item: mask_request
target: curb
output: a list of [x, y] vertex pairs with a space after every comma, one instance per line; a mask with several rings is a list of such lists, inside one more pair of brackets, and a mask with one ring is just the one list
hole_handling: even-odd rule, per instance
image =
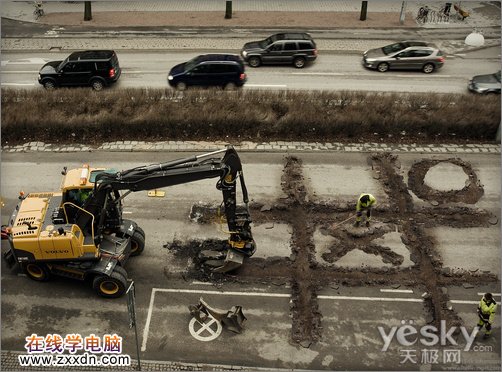
[[197, 151], [214, 151], [232, 145], [240, 152], [336, 152], [394, 152], [436, 154], [470, 154], [474, 153], [495, 154], [501, 154], [501, 144], [414, 144], [355, 143], [321, 142], [298, 142], [276, 141], [256, 143], [252, 142], [244, 142], [233, 144], [226, 142], [180, 141], [147, 142], [142, 141], [115, 141], [96, 146], [81, 144], [47, 144], [43, 142], [31, 142], [20, 145], [2, 147], [2, 153], [34, 153], [41, 152], [62, 153], [85, 152], [174, 152]]

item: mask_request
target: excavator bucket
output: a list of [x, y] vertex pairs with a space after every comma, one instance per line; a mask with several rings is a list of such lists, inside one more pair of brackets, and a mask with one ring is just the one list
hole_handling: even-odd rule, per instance
[[226, 273], [232, 271], [236, 269], [242, 265], [244, 261], [244, 254], [228, 249], [227, 254], [222, 266], [213, 269], [214, 272], [221, 273]]
[[198, 305], [189, 305], [189, 310], [192, 316], [202, 323], [210, 316], [214, 318], [225, 326], [229, 331], [236, 333], [241, 333], [243, 329], [243, 324], [247, 319], [243, 314], [241, 306], [234, 306], [229, 310], [223, 310], [211, 307], [201, 297]]
[[242, 311], [242, 306], [233, 306], [231, 310], [228, 312], [226, 317], [222, 319], [222, 323], [226, 326], [227, 329], [235, 333], [241, 333], [243, 328], [243, 323], [248, 319], [244, 315]]
[[201, 259], [205, 261], [205, 265], [212, 267], [212, 272], [222, 273], [226, 273], [234, 270], [238, 268], [243, 264], [245, 255], [232, 249], [228, 249], [225, 256], [225, 252], [206, 251], [202, 251], [200, 255]]

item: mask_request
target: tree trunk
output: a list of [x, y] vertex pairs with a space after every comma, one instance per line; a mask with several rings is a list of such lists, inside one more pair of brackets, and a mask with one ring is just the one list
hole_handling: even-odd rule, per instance
[[91, 1], [85, 1], [84, 4], [85, 4], [84, 13], [84, 21], [88, 21], [92, 20], [92, 16]]

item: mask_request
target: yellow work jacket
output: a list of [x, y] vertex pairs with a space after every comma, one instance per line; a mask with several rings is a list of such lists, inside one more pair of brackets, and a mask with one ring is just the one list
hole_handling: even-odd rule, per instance
[[[362, 209], [366, 209], [376, 204], [376, 199], [373, 195], [362, 193], [358, 199], [356, 207], [356, 211], [361, 211]], [[369, 196], [369, 200], [367, 203], [363, 203], [362, 204], [361, 199], [364, 195], [368, 195]]]
[[483, 296], [481, 300], [480, 299], [479, 307], [478, 307], [480, 311], [483, 316], [483, 318], [487, 319], [488, 317], [490, 323], [493, 323], [494, 317], [496, 311], [497, 305], [495, 301], [493, 300], [487, 303], [487, 302]]

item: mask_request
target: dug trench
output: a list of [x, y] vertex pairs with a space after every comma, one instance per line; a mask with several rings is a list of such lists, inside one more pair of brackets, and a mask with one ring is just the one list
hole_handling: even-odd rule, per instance
[[[308, 193], [302, 170], [303, 166], [300, 158], [291, 155], [285, 158], [281, 184], [284, 196], [271, 205], [256, 203], [249, 206], [255, 224], [285, 223], [291, 226], [292, 235], [290, 243], [291, 255], [286, 258], [250, 258], [235, 272], [223, 275], [213, 273], [196, 258], [201, 250], [218, 248], [225, 242], [215, 240], [178, 242], [170, 242], [164, 245], [182, 260], [189, 260], [183, 279], [188, 280], [208, 281], [219, 287], [225, 282], [259, 283], [279, 285], [289, 283], [291, 288], [291, 313], [292, 317], [291, 342], [307, 347], [322, 338], [322, 318], [317, 299], [318, 292], [327, 286], [336, 289], [340, 286], [409, 286], [420, 290], [429, 311], [427, 321], [438, 327], [441, 320], [445, 320], [448, 326], [461, 325], [461, 320], [457, 313], [449, 308], [449, 297], [445, 287], [450, 286], [487, 284], [498, 282], [496, 275], [481, 271], [451, 270], [444, 268], [442, 260], [437, 252], [435, 240], [427, 235], [426, 229], [439, 226], [448, 226], [457, 228], [476, 227], [487, 227], [499, 222], [488, 211], [463, 205], [474, 204], [482, 196], [484, 191], [469, 164], [457, 159], [444, 160], [462, 167], [470, 179], [463, 190], [438, 192], [424, 186], [424, 177], [428, 170], [439, 162], [419, 161], [413, 165], [408, 174], [408, 186], [404, 181], [399, 160], [396, 156], [386, 153], [380, 153], [369, 156], [374, 178], [379, 181], [388, 197], [388, 203], [378, 206], [376, 212], [378, 220], [366, 233], [357, 232], [346, 220], [354, 214], [354, 204], [345, 200], [337, 200], [336, 196], [329, 202], [320, 202]], [[391, 266], [379, 268], [366, 267], [352, 268], [335, 265], [338, 260], [354, 248], [378, 256]], [[374, 243], [374, 240], [393, 230], [399, 230], [403, 243], [409, 251], [413, 267], [401, 268], [404, 257], [384, 246]], [[334, 237], [335, 242], [321, 255], [325, 263], [317, 262], [315, 256], [314, 234], [316, 230]], [[191, 209], [198, 223], [214, 223], [217, 206], [198, 204]], [[415, 206], [411, 192], [430, 202], [432, 206]], [[168, 278], [170, 274], [166, 268], [165, 274]], [[333, 225], [341, 227], [333, 230]]]

